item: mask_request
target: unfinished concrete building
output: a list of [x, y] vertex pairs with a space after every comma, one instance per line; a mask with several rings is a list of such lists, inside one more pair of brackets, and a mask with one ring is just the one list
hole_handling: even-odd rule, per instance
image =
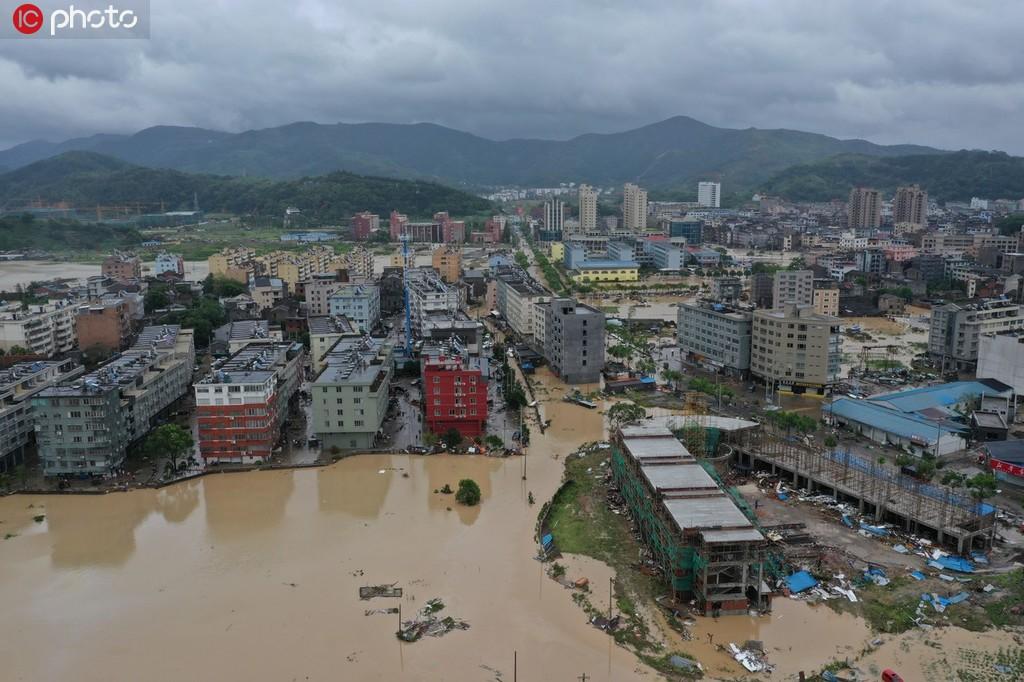
[[642, 538], [653, 559], [662, 569], [676, 599], [694, 599], [699, 611], [706, 615], [745, 614], [751, 608], [766, 610], [770, 607], [771, 594], [765, 580], [767, 568], [767, 540], [740, 507], [742, 503], [732, 497], [702, 463], [695, 459], [669, 429], [663, 426], [630, 426], [621, 428], [616, 435], [612, 457], [613, 476]]

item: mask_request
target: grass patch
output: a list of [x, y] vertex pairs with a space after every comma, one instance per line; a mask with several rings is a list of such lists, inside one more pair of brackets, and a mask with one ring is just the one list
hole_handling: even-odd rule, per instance
[[[660, 579], [642, 574], [633, 567], [641, 547], [633, 536], [627, 519], [611, 512], [606, 503], [607, 489], [603, 479], [609, 465], [609, 450], [596, 450], [570, 455], [566, 460], [566, 483], [548, 505], [547, 525], [560, 551], [587, 556], [601, 561], [612, 567], [616, 573], [614, 588], [617, 614], [622, 616], [623, 623], [614, 635], [616, 642], [629, 648], [646, 663], [671, 679], [691, 679], [700, 673], [677, 669], [668, 661], [675, 652], [667, 652], [656, 638], [643, 614], [646, 608], [656, 609], [653, 599], [665, 589]], [[590, 615], [601, 613], [607, 615], [606, 608], [596, 608], [585, 595], [577, 594], [572, 598]]]

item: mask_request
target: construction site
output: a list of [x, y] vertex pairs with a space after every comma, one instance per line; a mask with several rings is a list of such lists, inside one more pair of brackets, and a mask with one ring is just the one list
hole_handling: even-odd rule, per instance
[[675, 599], [694, 599], [698, 611], [706, 615], [745, 614], [750, 609], [766, 610], [770, 608], [771, 590], [766, 582], [767, 539], [755, 526], [742, 500], [726, 491], [709, 463], [697, 460], [665, 425], [624, 426], [615, 436], [612, 457], [612, 476], [652, 558], [666, 576]]
[[759, 429], [743, 432], [735, 444], [734, 465], [742, 471], [766, 471], [791, 478], [793, 488], [832, 496], [836, 501], [855, 505], [861, 515], [869, 516], [879, 523], [892, 523], [907, 532], [929, 538], [940, 545], [955, 548], [958, 553], [990, 547], [995, 530], [995, 510], [993, 506], [975, 500], [967, 494], [958, 493], [946, 486], [930, 484], [904, 474], [898, 468], [848, 451], [836, 450], [816, 450], [792, 438]]

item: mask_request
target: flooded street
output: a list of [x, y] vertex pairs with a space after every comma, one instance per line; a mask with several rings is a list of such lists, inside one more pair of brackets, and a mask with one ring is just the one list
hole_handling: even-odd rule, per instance
[[[648, 679], [632, 655], [589, 626], [565, 589], [544, 576], [532, 536], [538, 507], [526, 503], [529, 490], [542, 502], [554, 492], [562, 472], [561, 458], [585, 432], [577, 426], [535, 435], [526, 481], [522, 481], [522, 459], [361, 455], [322, 469], [215, 475], [162, 489], [101, 496], [12, 496], [0, 499], [0, 530], [12, 536], [0, 543], [0, 594], [6, 610], [0, 639], [16, 656], [8, 657], [8, 680], [190, 679], [311, 680], [476, 680], [511, 679], [514, 650], [522, 680], [565, 680], [585, 673], [593, 680]], [[363, 614], [365, 609], [402, 605], [407, 618], [433, 596], [447, 604], [445, 614], [468, 621], [471, 629], [403, 645], [394, 636], [396, 616]], [[484, 500], [478, 508], [465, 508], [433, 490], [467, 477], [479, 482]], [[359, 585], [395, 582], [406, 590], [403, 599], [358, 600]], [[598, 411], [587, 411], [599, 431]]]

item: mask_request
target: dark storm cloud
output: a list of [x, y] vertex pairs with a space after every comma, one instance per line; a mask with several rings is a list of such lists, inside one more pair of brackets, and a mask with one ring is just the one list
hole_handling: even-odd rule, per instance
[[793, 128], [887, 143], [914, 142], [948, 148], [997, 148], [1024, 154], [1024, 53], [1017, 34], [1024, 23], [1024, 3], [969, 3], [941, 0], [886, 2], [593, 1], [384, 0], [212, 2], [154, 0], [150, 41], [0, 41], [0, 146], [40, 137], [55, 139], [97, 132], [131, 132], [155, 124], [193, 125], [234, 131], [297, 121], [431, 121], [493, 137], [566, 137], [584, 132], [621, 130], [683, 113], [715, 125]]

